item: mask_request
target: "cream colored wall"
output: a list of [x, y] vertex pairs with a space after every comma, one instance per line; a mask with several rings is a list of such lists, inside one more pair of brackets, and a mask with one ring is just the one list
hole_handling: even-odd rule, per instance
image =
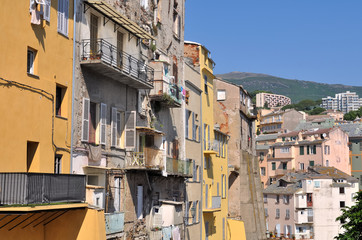
[[[73, 29], [72, 11], [73, 1], [69, 1], [69, 19], [68, 23], [69, 31], [68, 37], [57, 33], [57, 1], [51, 1], [50, 24], [42, 20], [42, 25], [34, 25], [30, 23], [31, 16], [29, 12], [29, 0], [16, 1], [4, 0], [0, 12], [0, 21], [4, 23], [11, 23], [2, 27], [2, 35], [7, 37], [0, 38], [0, 51], [3, 55], [0, 59], [0, 77], [22, 84], [28, 85], [24, 87], [17, 84], [8, 84], [0, 79], [0, 95], [2, 99], [0, 106], [0, 111], [7, 114], [2, 114], [2, 123], [0, 127], [2, 134], [0, 141], [0, 154], [2, 161], [0, 172], [27, 172], [26, 161], [26, 155], [27, 141], [39, 142], [37, 159], [33, 163], [30, 172], [54, 172], [54, 158], [55, 152], [63, 155], [62, 162], [62, 172], [69, 173], [70, 167], [70, 161], [71, 105], [73, 41], [72, 37]], [[64, 106], [62, 106], [62, 119], [54, 116], [55, 99], [56, 84], [67, 87]], [[27, 47], [37, 50], [35, 61], [35, 76], [27, 74]], [[52, 142], [52, 138], [56, 146], [65, 150], [55, 151]], [[54, 136], [52, 136], [52, 121], [54, 117]]]

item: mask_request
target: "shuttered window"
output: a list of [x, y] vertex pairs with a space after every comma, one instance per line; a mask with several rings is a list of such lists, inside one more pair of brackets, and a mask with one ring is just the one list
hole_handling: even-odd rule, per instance
[[82, 124], [82, 141], [88, 142], [89, 138], [89, 120], [90, 104], [90, 100], [87, 98], [83, 98], [83, 107]]
[[67, 36], [68, 36], [68, 26], [69, 8], [69, 0], [58, 0], [58, 32]]
[[103, 103], [101, 103], [100, 108], [100, 144], [105, 145], [106, 143], [106, 119], [107, 109], [107, 105]]
[[189, 137], [189, 123], [190, 111], [186, 109], [185, 112], [186, 116], [185, 127], [185, 138], [188, 139]]
[[126, 148], [135, 148], [136, 134], [136, 128], [135, 130], [136, 122], [136, 115], [135, 111], [129, 111], [131, 112], [126, 112], [126, 119], [125, 130], [126, 144], [125, 142]]
[[195, 160], [193, 160], [193, 161], [193, 181], [196, 182], [197, 180], [197, 172], [196, 169], [197, 171], [196, 164]]
[[117, 143], [117, 109], [113, 107], [112, 106], [111, 121], [111, 147], [116, 147]]
[[124, 148], [124, 133], [124, 112], [121, 112], [117, 110], [118, 109], [113, 107], [112, 109], [111, 118], [111, 147], [117, 147]]
[[44, 10], [43, 11], [43, 15], [44, 19], [48, 22], [50, 22], [50, 14], [51, 4], [51, 0], [45, 0]]
[[196, 113], [192, 112], [192, 139], [196, 141], [196, 131], [195, 118], [195, 114]]

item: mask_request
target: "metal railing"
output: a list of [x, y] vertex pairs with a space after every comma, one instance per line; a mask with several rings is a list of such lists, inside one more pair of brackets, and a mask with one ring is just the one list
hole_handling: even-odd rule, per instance
[[14, 205], [21, 204], [19, 205], [38, 204], [50, 203], [71, 202], [84, 202], [85, 200], [86, 180], [85, 175], [59, 174], [33, 173], [0, 173], [0, 205]]
[[164, 155], [162, 150], [152, 148], [148, 148], [144, 147], [143, 152], [131, 152], [129, 157], [126, 158], [126, 167], [136, 167], [152, 168], [163, 169], [163, 157]]
[[181, 175], [185, 175], [190, 176], [192, 175], [191, 166], [192, 166], [190, 161], [186, 161], [172, 158], [167, 157], [166, 160], [166, 171], [168, 174]]
[[[182, 102], [181, 90], [176, 84], [169, 82], [164, 81], [166, 80], [155, 80], [153, 81], [154, 89], [151, 90], [150, 95], [153, 96], [164, 97], [165, 94], [171, 98], [174, 102], [180, 105]], [[166, 100], [168, 99], [163, 99]]]
[[92, 60], [100, 60], [105, 63], [116, 68], [125, 74], [133, 77], [144, 82], [152, 85], [154, 78], [154, 69], [147, 65], [144, 61], [137, 58], [125, 52], [120, 50], [115, 46], [103, 39], [86, 39], [82, 41], [81, 56], [81, 61]]

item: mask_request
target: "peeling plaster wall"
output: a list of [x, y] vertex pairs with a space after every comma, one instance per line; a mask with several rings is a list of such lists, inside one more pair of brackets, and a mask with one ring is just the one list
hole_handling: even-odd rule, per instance
[[[229, 173], [229, 216], [244, 221], [247, 239], [266, 239], [266, 230], [261, 182], [259, 164], [255, 151], [255, 133], [254, 129], [255, 125], [252, 119], [248, 118], [246, 112], [240, 111], [240, 109], [244, 109], [240, 100], [240, 87], [215, 78], [214, 83], [215, 88], [214, 93], [214, 114], [215, 122], [220, 125], [220, 130], [230, 135], [228, 146], [228, 151], [229, 155], [228, 164], [234, 166], [235, 171]], [[217, 89], [225, 90], [227, 98], [223, 101], [217, 101]]]

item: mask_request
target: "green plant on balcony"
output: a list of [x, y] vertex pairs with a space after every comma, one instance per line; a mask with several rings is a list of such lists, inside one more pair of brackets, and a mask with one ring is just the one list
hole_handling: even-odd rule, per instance
[[167, 105], [172, 105], [174, 104], [174, 100], [171, 96], [166, 93], [164, 93], [162, 97], [162, 101], [166, 102]]

